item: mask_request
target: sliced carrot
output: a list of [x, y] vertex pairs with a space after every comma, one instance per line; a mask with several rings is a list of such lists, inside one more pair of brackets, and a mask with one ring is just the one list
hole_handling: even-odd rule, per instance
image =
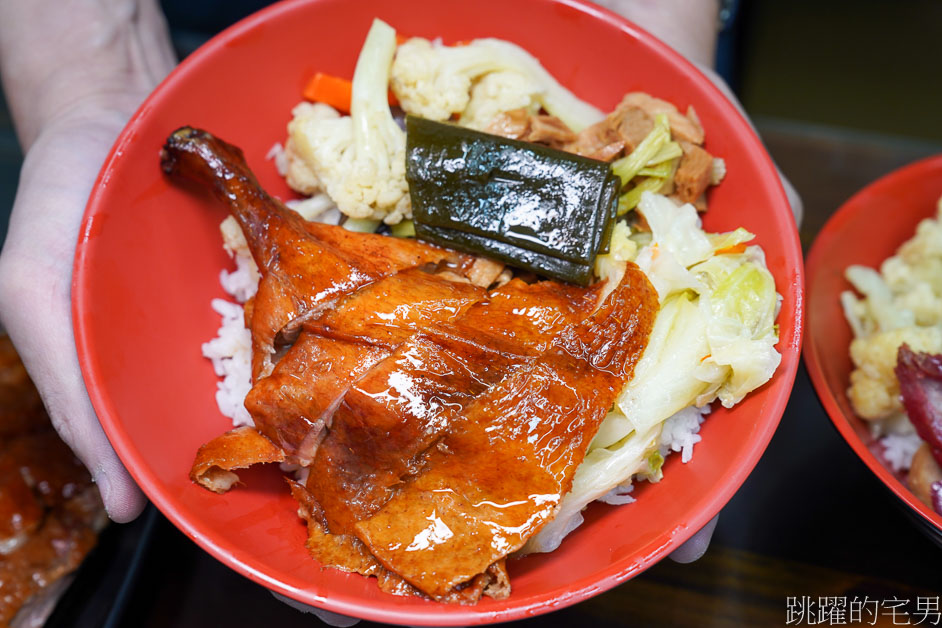
[[715, 251], [715, 255], [728, 254], [740, 254], [746, 251], [747, 245], [746, 243], [740, 243], [738, 244], [722, 248]]
[[[344, 113], [350, 113], [352, 94], [352, 81], [318, 71], [308, 82], [302, 92], [303, 97], [309, 101], [325, 103]], [[388, 99], [391, 106], [398, 106], [398, 101], [393, 93], [389, 92]]]
[[322, 102], [344, 112], [349, 112], [352, 98], [352, 84], [349, 80], [319, 72], [310, 79], [302, 93], [305, 99], [317, 102]]

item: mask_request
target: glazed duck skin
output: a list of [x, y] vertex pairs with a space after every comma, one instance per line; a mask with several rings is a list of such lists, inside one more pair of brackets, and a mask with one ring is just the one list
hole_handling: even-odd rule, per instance
[[[416, 241], [348, 231], [340, 227], [306, 221], [264, 191], [248, 167], [241, 150], [201, 130], [183, 127], [169, 136], [161, 154], [161, 168], [171, 177], [192, 180], [211, 189], [238, 221], [262, 277], [247, 320], [252, 339], [252, 377], [257, 387], [245, 401], [259, 432], [283, 449], [290, 460], [308, 465], [331, 409], [350, 383], [412, 332], [418, 322], [448, 318], [484, 294], [481, 289], [436, 278], [412, 279], [412, 290], [395, 289], [397, 272], [447, 262], [458, 264], [467, 261], [467, 256]], [[340, 302], [343, 311], [364, 310], [363, 302], [369, 297], [395, 309], [373, 311], [373, 325], [362, 319], [358, 331], [338, 323], [340, 316], [328, 317], [320, 325], [321, 332], [355, 337], [353, 342], [340, 340], [331, 342], [309, 337], [289, 349], [286, 363], [276, 371], [276, 347], [296, 338], [304, 321], [315, 319]], [[258, 457], [241, 447], [228, 459], [229, 471], [257, 463]], [[215, 491], [236, 481], [227, 475], [225, 483], [212, 482]], [[193, 469], [194, 475], [206, 479], [205, 469]], [[386, 320], [376, 321], [378, 314], [386, 314]], [[357, 290], [371, 286], [363, 295]], [[342, 300], [353, 295], [352, 303]]]
[[308, 548], [322, 564], [378, 577], [383, 591], [426, 595], [441, 602], [474, 603], [484, 594], [504, 598], [510, 591], [504, 560], [553, 517], [592, 438], [644, 350], [658, 307], [658, 295], [642, 271], [630, 263], [621, 283], [599, 304], [604, 285], [584, 287], [552, 281], [529, 284], [517, 278], [490, 292], [459, 277], [474, 259], [416, 241], [346, 231], [342, 228], [307, 222], [262, 191], [237, 149], [199, 130], [184, 127], [169, 138], [161, 157], [165, 173], [210, 186], [239, 222], [261, 275], [257, 296], [246, 307], [246, 322], [251, 331], [253, 387], [245, 402], [257, 426], [229, 431], [202, 448], [193, 467], [194, 479], [211, 490], [227, 490], [237, 478], [232, 471], [257, 463], [288, 461], [311, 467], [305, 484], [288, 480], [309, 531]]
[[245, 468], [254, 464], [281, 462], [285, 460], [284, 452], [250, 426], [242, 426], [229, 431], [205, 444], [199, 450], [190, 473], [191, 480], [216, 493], [225, 493], [239, 480], [233, 470]]
[[253, 344], [252, 367], [253, 382], [269, 375], [274, 367], [273, 355], [280, 335], [295, 331], [299, 322], [317, 315], [343, 295], [401, 270], [461, 258], [457, 253], [412, 240], [390, 238], [374, 234], [355, 233], [336, 226], [308, 222], [267, 194], [260, 186], [245, 161], [241, 150], [201, 130], [185, 126], [170, 135], [161, 153], [161, 167], [167, 175], [195, 181], [211, 189], [217, 198], [227, 206], [240, 225], [261, 275], [250, 323]]
[[531, 285], [515, 280], [491, 292], [488, 298], [472, 305], [461, 317], [431, 327], [411, 338], [352, 386], [335, 412], [332, 427], [319, 449], [313, 465], [318, 471], [309, 476], [308, 487], [323, 508], [330, 532], [351, 535], [355, 522], [374, 513], [391, 495], [391, 491], [422, 464], [422, 454], [448, 430], [452, 419], [479, 395], [500, 381], [509, 372], [542, 352], [555, 334], [573, 322], [582, 320], [594, 310], [599, 291], [549, 281]]
[[448, 595], [455, 587], [485, 571], [491, 564], [522, 547], [526, 540], [554, 516], [559, 501], [571, 488], [572, 478], [600, 424], [643, 353], [657, 308], [657, 295], [641, 270], [631, 265], [622, 282], [595, 314], [584, 322], [570, 325], [555, 336], [549, 348], [525, 367], [517, 370], [474, 400], [442, 439], [441, 446], [429, 450], [423, 469], [374, 515], [355, 524], [357, 535], [384, 566], [436, 600]]
[[484, 290], [467, 283], [457, 283], [413, 268], [377, 281], [348, 296], [320, 317], [304, 323], [298, 339], [277, 364], [271, 375], [258, 381], [247, 396], [245, 403], [259, 430], [282, 448], [301, 466], [308, 466], [319, 443], [324, 426], [330, 424], [332, 415], [349, 387], [425, 324], [452, 319], [486, 295]]

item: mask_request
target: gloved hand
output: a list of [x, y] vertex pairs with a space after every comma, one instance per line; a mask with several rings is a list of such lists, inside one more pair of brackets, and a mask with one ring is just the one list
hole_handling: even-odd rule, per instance
[[130, 116], [175, 63], [166, 28], [156, 0], [8, 0], [0, 3], [0, 75], [25, 157], [8, 232], [0, 260], [0, 318], [42, 396], [55, 428], [92, 473], [110, 516], [117, 521], [129, 521], [140, 513], [146, 501], [111, 447], [91, 406], [77, 360], [71, 316], [71, 275], [76, 242], [87, 199], [106, 155]]

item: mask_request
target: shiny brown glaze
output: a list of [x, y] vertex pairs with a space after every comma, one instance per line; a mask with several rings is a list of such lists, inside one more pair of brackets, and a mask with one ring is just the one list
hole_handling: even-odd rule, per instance
[[239, 222], [261, 276], [251, 319], [253, 346], [252, 368], [254, 381], [270, 374], [274, 366], [272, 357], [280, 333], [295, 331], [301, 321], [319, 313], [338, 298], [370, 283], [404, 269], [458, 259], [459, 254], [413, 240], [393, 239], [373, 234], [355, 233], [336, 226], [307, 222], [267, 194], [260, 186], [245, 162], [242, 151], [201, 130], [183, 127], [169, 137], [161, 154], [161, 168], [170, 176], [188, 179], [207, 186]]
[[[307, 523], [309, 535], [306, 546], [322, 565], [377, 578], [379, 590], [395, 595], [426, 596], [395, 573], [388, 570], [373, 556], [356, 536], [327, 533], [323, 524], [319, 504], [302, 484], [288, 479], [292, 495], [299, 504], [299, 516]], [[447, 603], [472, 604], [478, 601], [484, 593], [498, 599], [506, 597], [510, 590], [509, 578], [504, 560], [498, 560], [483, 573], [449, 592], [442, 601]]]
[[486, 294], [484, 290], [467, 283], [458, 283], [415, 269], [410, 269], [375, 282], [346, 297], [321, 316], [304, 324], [299, 338], [276, 365], [271, 375], [258, 381], [246, 398], [246, 406], [260, 431], [285, 450], [291, 459], [305, 466], [309, 464], [320, 441], [324, 426], [329, 425], [334, 412], [351, 385], [423, 326], [456, 318]]
[[323, 336], [361, 342], [394, 349], [418, 332], [434, 324], [452, 320], [460, 316], [471, 306], [487, 296], [486, 290], [468, 283], [461, 283], [445, 279], [438, 275], [415, 269], [408, 269], [364, 287], [321, 316], [305, 323], [305, 329]]
[[98, 493], [85, 469], [54, 431], [42, 407], [39, 397], [8, 338], [0, 335], [0, 625], [7, 625], [24, 603], [43, 592], [51, 584], [75, 569], [97, 541], [97, 531], [105, 522], [104, 511]]
[[657, 308], [657, 296], [644, 274], [632, 265], [619, 287], [606, 299], [605, 304], [587, 320], [567, 326], [555, 336], [546, 351], [520, 369], [516, 369], [478, 397], [453, 423], [438, 447], [427, 450], [422, 471], [402, 487], [376, 514], [355, 524], [356, 533], [382, 564], [437, 600], [518, 548], [554, 515], [562, 496], [570, 490], [572, 477], [596, 431], [644, 350]]
[[448, 430], [452, 421], [473, 400], [531, 357], [539, 354], [558, 330], [589, 315], [598, 297], [598, 290], [547, 282], [530, 285], [516, 279], [492, 292], [488, 298], [471, 306], [464, 315], [447, 324], [438, 324], [411, 338], [356, 382], [344, 397], [333, 416], [331, 429], [318, 449], [313, 466], [318, 471], [309, 475], [308, 488], [322, 505], [330, 532], [350, 535], [356, 522], [374, 513], [392, 496], [391, 491], [423, 464], [422, 454]]
[[[253, 340], [254, 385], [245, 402], [258, 427], [251, 435], [310, 469], [306, 484], [288, 481], [308, 530], [308, 548], [322, 564], [377, 577], [383, 591], [424, 595], [443, 602], [474, 603], [484, 594], [504, 598], [510, 591], [504, 560], [553, 517], [598, 427], [643, 352], [658, 307], [657, 294], [638, 267], [630, 265], [620, 285], [599, 305], [600, 286], [585, 288], [549, 281], [527, 284], [517, 278], [489, 292], [469, 284], [462, 270], [474, 265], [467, 258], [417, 242], [306, 223], [261, 191], [237, 149], [199, 131], [182, 129], [169, 138], [162, 160], [165, 171], [209, 184], [241, 223], [262, 276], [257, 296], [245, 309]], [[256, 449], [233, 446], [210, 456], [231, 468], [262, 461]]]
[[225, 433], [202, 446], [199, 450], [190, 473], [191, 480], [214, 492], [223, 493], [229, 490], [238, 480], [238, 476], [232, 471], [256, 464], [283, 462], [285, 458], [284, 451], [275, 445], [267, 438], [258, 433], [254, 427], [242, 426]]

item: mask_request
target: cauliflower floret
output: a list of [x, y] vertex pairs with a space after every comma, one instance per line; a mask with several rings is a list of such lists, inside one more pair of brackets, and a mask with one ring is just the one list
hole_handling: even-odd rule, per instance
[[857, 414], [868, 421], [884, 419], [902, 410], [899, 394], [899, 385], [894, 372], [899, 346], [906, 342], [913, 350], [934, 353], [942, 352], [942, 329], [935, 327], [907, 327], [877, 333], [853, 340], [850, 349], [851, 358], [856, 368], [850, 375], [851, 384], [848, 390], [848, 396]]
[[[284, 175], [290, 188], [304, 195], [311, 196], [322, 190], [322, 185], [315, 172], [304, 158], [299, 155], [295, 145], [295, 141], [291, 134], [292, 124], [288, 123], [289, 134], [283, 151], [285, 168]], [[318, 120], [337, 119], [341, 115], [332, 107], [323, 103], [317, 103], [301, 102], [292, 109], [292, 123], [304, 119]]]
[[942, 324], [942, 301], [927, 282], [917, 282], [909, 290], [899, 295], [895, 300], [895, 304], [899, 307], [910, 310], [914, 313], [916, 324], [922, 326], [932, 326]]
[[411, 206], [405, 174], [405, 133], [395, 122], [389, 109], [387, 98], [390, 68], [396, 48], [395, 31], [381, 20], [374, 20], [357, 62], [352, 83], [351, 116], [327, 117], [297, 114], [289, 125], [291, 148], [306, 162], [327, 193], [343, 213], [352, 218], [382, 220], [389, 224], [395, 224], [411, 216]]
[[453, 113], [460, 113], [467, 107], [473, 80], [479, 75], [497, 69], [492, 60], [480, 60], [455, 48], [449, 47], [421, 38], [412, 38], [399, 46], [391, 71], [391, 87], [404, 111], [432, 120], [443, 121], [449, 119]]
[[420, 38], [414, 38], [400, 45], [392, 68], [391, 86], [404, 111], [437, 121], [450, 119], [453, 114], [471, 115], [479, 126], [482, 113], [466, 112], [472, 100], [472, 88], [488, 74], [508, 71], [525, 78], [530, 85], [526, 102], [520, 103], [524, 95], [514, 89], [512, 99], [509, 91], [500, 96], [507, 99], [503, 112], [525, 106], [537, 108], [541, 106], [560, 119], [570, 128], [577, 132], [604, 117], [601, 111], [577, 98], [557, 82], [532, 55], [514, 44], [496, 39], [478, 39], [466, 45], [450, 47]]
[[486, 75], [473, 86], [468, 103], [459, 121], [460, 125], [483, 131], [497, 115], [504, 112], [522, 108], [529, 108], [534, 115], [540, 108], [531, 96], [539, 89], [528, 77], [515, 71], [508, 70], [495, 72]]
[[917, 284], [924, 283], [928, 285], [936, 296], [942, 296], [942, 226], [938, 219], [925, 219], [919, 223], [914, 236], [900, 247], [896, 254], [883, 262], [881, 272], [894, 293], [899, 294], [907, 292]]

